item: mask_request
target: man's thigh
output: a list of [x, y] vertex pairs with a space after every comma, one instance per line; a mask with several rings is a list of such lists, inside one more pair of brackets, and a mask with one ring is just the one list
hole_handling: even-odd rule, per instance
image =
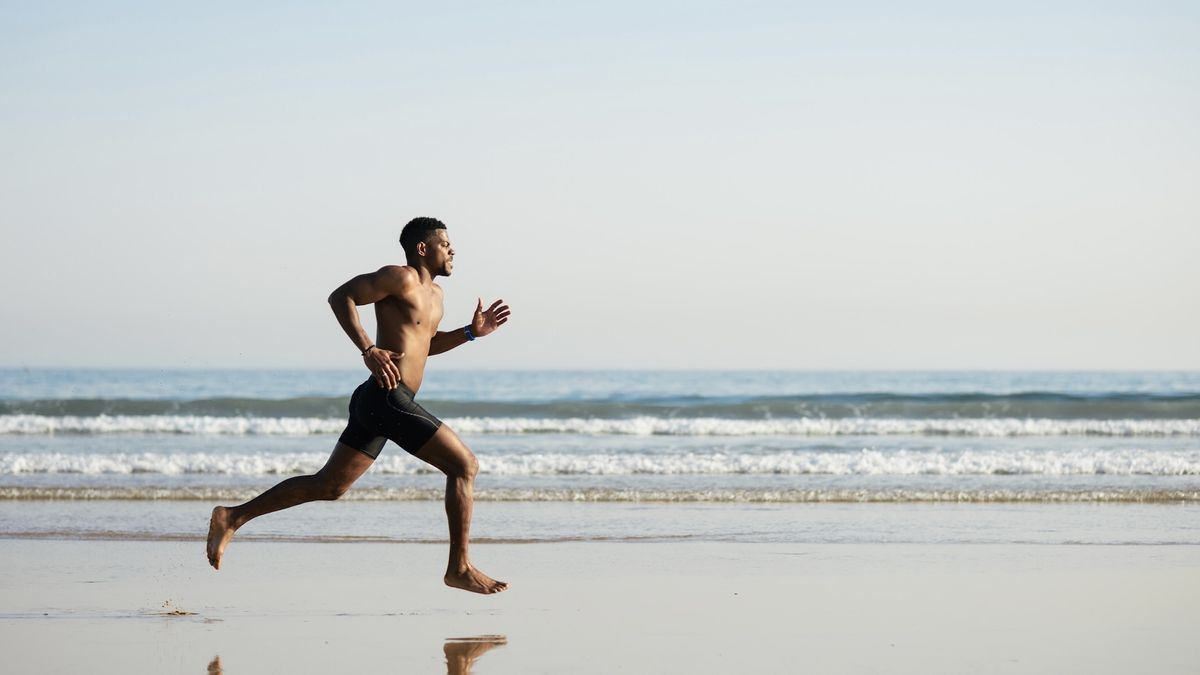
[[451, 428], [447, 424], [443, 424], [437, 431], [414, 455], [418, 458], [432, 465], [447, 474], [462, 474], [475, 466], [475, 456]]

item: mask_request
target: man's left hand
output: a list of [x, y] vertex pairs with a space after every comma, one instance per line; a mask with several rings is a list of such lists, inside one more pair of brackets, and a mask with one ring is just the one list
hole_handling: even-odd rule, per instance
[[488, 335], [507, 322], [510, 314], [509, 305], [503, 304], [503, 300], [498, 300], [493, 303], [485, 311], [483, 307], [482, 298], [479, 299], [470, 327], [472, 334], [477, 337], [482, 337]]

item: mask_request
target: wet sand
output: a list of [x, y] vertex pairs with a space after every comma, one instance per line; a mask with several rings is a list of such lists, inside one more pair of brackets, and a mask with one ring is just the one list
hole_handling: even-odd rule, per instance
[[49, 673], [466, 672], [486, 673], [965, 672], [1137, 672], [1182, 673], [1200, 670], [1192, 639], [1200, 627], [1200, 546], [923, 545], [885, 544], [579, 543], [481, 545], [474, 552], [481, 569], [513, 584], [509, 592], [485, 598], [441, 586], [445, 545], [233, 542], [220, 573], [207, 567], [201, 541], [101, 541], [0, 539], [0, 643], [9, 671]]

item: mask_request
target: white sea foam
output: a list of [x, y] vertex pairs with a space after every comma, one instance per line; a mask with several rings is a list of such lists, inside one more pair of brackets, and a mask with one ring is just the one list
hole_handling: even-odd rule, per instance
[[[601, 453], [574, 454], [562, 453], [501, 454], [479, 457], [481, 473], [502, 476], [573, 475], [602, 476], [655, 475], [828, 475], [837, 476], [1104, 475], [1181, 476], [1200, 475], [1200, 450], [1171, 451], [1130, 449], [1126, 450], [974, 451], [879, 451], [839, 452], [797, 451], [766, 453], [675, 453], [669, 454]], [[325, 462], [328, 454], [320, 453], [0, 453], [0, 475], [37, 474], [201, 474], [245, 476], [315, 473]], [[409, 475], [434, 472], [431, 468], [402, 454], [383, 455], [375, 464], [374, 471], [384, 474]]]
[[84, 434], [129, 433], [234, 435], [303, 435], [340, 432], [346, 427], [345, 419], [286, 417], [240, 417], [185, 415], [157, 415], [131, 416], [121, 415], [76, 416], [2, 415], [0, 419], [0, 434], [42, 434], [71, 433]]
[[[785, 489], [781, 490], [739, 489], [670, 490], [583, 488], [513, 489], [479, 489], [474, 494], [477, 501], [510, 502], [690, 502], [713, 503], [813, 503], [836, 502], [881, 503], [937, 502], [978, 503], [1025, 502], [1036, 503], [1095, 503], [1200, 502], [1200, 491], [1193, 489], [1084, 489], [1080, 490], [994, 489]], [[0, 487], [0, 500], [99, 500], [246, 501], [259, 493], [256, 489], [190, 487], [184, 488], [141, 487]], [[348, 501], [386, 502], [405, 501], [440, 501], [445, 498], [442, 489], [400, 488], [355, 488], [342, 498]]]
[[[556, 433], [598, 435], [750, 436], [767, 435], [836, 436], [845, 435], [939, 435], [988, 437], [1089, 435], [1100, 436], [1200, 436], [1200, 419], [1030, 419], [1008, 418], [782, 418], [749, 420], [707, 417], [703, 418], [641, 416], [630, 418], [550, 418], [464, 417], [445, 420], [459, 432], [471, 434]], [[51, 416], [45, 415], [0, 415], [0, 434], [86, 434], [133, 433], [225, 435], [301, 435], [338, 433], [345, 427], [345, 419], [301, 417], [241, 417], [186, 415], [108, 416]]]
[[577, 433], [581, 434], [735, 436], [776, 435], [826, 436], [851, 435], [919, 435], [1018, 436], [1092, 435], [1109, 436], [1174, 435], [1200, 435], [1200, 419], [1135, 420], [976, 418], [915, 419], [893, 418], [781, 418], [758, 420], [715, 418], [668, 418], [644, 416], [629, 419], [583, 418], [461, 418], [454, 421], [454, 428], [465, 433]]

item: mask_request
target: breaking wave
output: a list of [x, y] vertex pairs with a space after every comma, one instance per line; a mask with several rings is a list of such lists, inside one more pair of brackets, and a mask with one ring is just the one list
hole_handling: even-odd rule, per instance
[[[1200, 436], [1200, 419], [1062, 419], [1040, 418], [821, 418], [817, 417], [750, 419], [639, 416], [630, 418], [480, 417], [459, 417], [445, 419], [457, 432], [472, 434], [512, 434], [545, 433], [607, 435], [753, 436], [782, 435], [817, 436], [874, 435], [976, 436], [985, 437], [1036, 436]], [[196, 415], [100, 415], [94, 416], [17, 414], [0, 416], [0, 435], [31, 434], [97, 434], [120, 433], [233, 435], [301, 435], [341, 433], [345, 426], [345, 418], [291, 417], [243, 417]]]
[[[1160, 393], [1112, 392], [1087, 394], [1056, 392], [911, 394], [880, 392], [767, 396], [649, 396], [630, 398], [616, 396], [595, 399], [563, 398], [525, 401], [421, 399], [423, 405], [439, 416], [461, 418], [616, 418], [718, 418], [740, 420], [764, 420], [778, 418], [907, 418], [1162, 419], [1200, 418], [1200, 393]], [[345, 418], [349, 396], [334, 397], [260, 398], [211, 398], [191, 400], [105, 398], [83, 399], [0, 400], [0, 415], [37, 415], [55, 417], [140, 416], [302, 418]]]
[[[749, 475], [910, 476], [973, 476], [1008, 475], [1067, 476], [1200, 476], [1200, 450], [1090, 449], [1033, 450], [865, 451], [841, 452], [804, 450], [764, 453], [739, 452], [635, 453], [545, 453], [491, 454], [479, 457], [480, 473], [501, 476]], [[128, 474], [252, 476], [307, 474], [321, 469], [328, 457], [327, 453], [42, 453], [8, 453], [0, 453], [0, 475], [50, 474], [115, 475]], [[435, 469], [401, 454], [384, 455], [376, 461], [372, 471], [386, 475], [411, 475], [435, 473]]]

